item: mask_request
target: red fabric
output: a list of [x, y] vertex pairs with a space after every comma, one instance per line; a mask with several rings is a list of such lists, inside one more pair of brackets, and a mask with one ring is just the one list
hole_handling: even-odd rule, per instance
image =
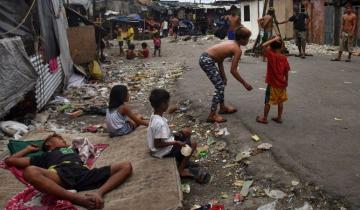
[[[10, 167], [5, 164], [3, 160], [0, 163], [0, 167], [8, 170], [15, 175], [15, 177], [21, 181], [22, 183], [26, 185], [26, 188], [21, 192], [16, 195], [9, 200], [5, 207], [6, 210], [57, 210], [61, 209], [72, 210], [76, 210], [76, 209], [71, 202], [64, 200], [58, 200], [56, 197], [42, 193], [37, 190], [31, 185], [24, 180], [23, 175], [23, 169], [19, 169], [15, 167]], [[95, 144], [94, 146], [96, 150], [95, 156], [88, 159], [87, 162], [87, 166], [90, 168], [94, 164], [96, 160], [100, 155], [102, 151], [106, 149], [110, 145], [106, 144]]]
[[279, 88], [286, 88], [287, 86], [285, 75], [290, 69], [290, 67], [286, 56], [277, 53], [270, 49], [266, 49], [266, 56], [268, 61], [267, 65], [266, 82], [266, 83], [272, 87]]
[[144, 49], [143, 48], [142, 54], [144, 58], [148, 58], [149, 57], [149, 53], [150, 53], [148, 48]]
[[161, 39], [159, 38], [154, 38], [153, 40], [154, 44], [156, 47], [160, 47], [161, 45]]
[[51, 73], [55, 73], [58, 69], [58, 67], [57, 58], [52, 58], [51, 60], [50, 58], [49, 64], [49, 68]]

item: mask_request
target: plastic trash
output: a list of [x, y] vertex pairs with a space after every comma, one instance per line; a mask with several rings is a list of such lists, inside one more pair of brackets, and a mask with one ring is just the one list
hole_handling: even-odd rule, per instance
[[313, 210], [312, 206], [307, 202], [305, 202], [303, 207], [297, 208], [294, 209], [296, 210]]
[[251, 139], [252, 137], [252, 141], [253, 140], [256, 142], [260, 141], [260, 137], [259, 136], [255, 134], [256, 135], [252, 135]]
[[55, 99], [50, 102], [49, 104], [54, 104], [58, 105], [71, 103], [69, 102], [71, 101], [66, 98], [61, 96], [55, 96]]
[[263, 143], [259, 145], [258, 144], [257, 148], [263, 150], [268, 150], [272, 148], [272, 144], [268, 143]]
[[190, 186], [188, 183], [183, 183], [185, 184], [181, 184], [181, 188], [182, 192], [187, 193], [187, 194], [190, 193], [190, 189], [191, 191]]
[[276, 210], [277, 201], [276, 200], [272, 202], [264, 205], [257, 208], [257, 210]]
[[282, 192], [284, 191], [278, 190], [271, 190], [271, 191], [268, 189], [263, 190], [265, 191], [266, 195], [270, 197], [270, 198], [277, 199], [284, 199], [282, 198], [286, 197], [286, 193]]
[[188, 145], [187, 144], [181, 148], [181, 154], [186, 157], [190, 156], [192, 151], [192, 148]]
[[245, 181], [241, 190], [240, 194], [244, 197], [246, 197], [248, 195], [249, 191], [250, 188], [253, 183], [253, 180], [248, 180], [250, 181]]
[[2, 121], [4, 122], [0, 122], [0, 127], [3, 132], [8, 135], [13, 137], [16, 140], [20, 139], [22, 136], [23, 135], [28, 133], [29, 131], [29, 127], [21, 123], [14, 121]]

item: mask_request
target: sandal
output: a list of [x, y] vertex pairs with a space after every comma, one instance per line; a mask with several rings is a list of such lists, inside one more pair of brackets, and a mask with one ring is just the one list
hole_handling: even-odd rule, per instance
[[351, 62], [351, 60], [350, 59], [346, 59], [345, 62]]
[[263, 121], [258, 115], [256, 118], [256, 122], [264, 124], [268, 124], [268, 121]]

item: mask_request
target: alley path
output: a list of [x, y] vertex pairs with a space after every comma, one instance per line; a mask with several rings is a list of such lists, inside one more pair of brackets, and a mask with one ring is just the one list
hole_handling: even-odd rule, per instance
[[[289, 100], [285, 105], [284, 124], [280, 125], [274, 124], [262, 125], [255, 123], [255, 116], [262, 114], [265, 86], [264, 81], [266, 69], [265, 64], [260, 59], [244, 56], [240, 65], [241, 74], [254, 88], [253, 92], [248, 92], [237, 82], [233, 79], [229, 72], [230, 62], [224, 62], [229, 81], [226, 90], [226, 100], [238, 107], [239, 112], [231, 116], [226, 116], [229, 122], [225, 124], [235, 136], [240, 134], [237, 128], [239, 121], [247, 126], [251, 131], [271, 140], [274, 145], [273, 153], [278, 162], [287, 169], [296, 173], [301, 179], [313, 181], [331, 194], [341, 197], [355, 205], [354, 209], [360, 208], [360, 201], [358, 195], [360, 191], [360, 143], [359, 139], [360, 133], [359, 111], [360, 93], [360, 59], [355, 57], [352, 63], [338, 62], [339, 63], [330, 62], [330, 57], [313, 56], [303, 60], [293, 57], [288, 57], [292, 70], [290, 75], [288, 92]], [[185, 97], [190, 97], [196, 103], [204, 107], [208, 107], [210, 102], [213, 89], [205, 75], [198, 66], [198, 58], [202, 51], [208, 46], [191, 43], [184, 45], [180, 44], [167, 44], [165, 53], [180, 53], [179, 58], [183, 59], [190, 70], [178, 84], [178, 92]], [[271, 111], [270, 116], [277, 114], [275, 106]], [[205, 110], [201, 117], [204, 121], [207, 114]], [[170, 48], [176, 49], [176, 52], [170, 52]]]

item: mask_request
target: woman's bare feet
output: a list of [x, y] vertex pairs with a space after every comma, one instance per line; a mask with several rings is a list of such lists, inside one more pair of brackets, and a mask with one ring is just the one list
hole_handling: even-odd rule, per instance
[[268, 122], [266, 118], [262, 117], [262, 118], [258, 116], [257, 115], [256, 120], [258, 123], [267, 124]]
[[219, 114], [231, 114], [237, 112], [237, 109], [235, 107], [229, 106], [224, 106], [220, 108]]
[[221, 115], [215, 114], [211, 115], [210, 115], [207, 120], [207, 122], [213, 123], [218, 122], [216, 123], [221, 123], [226, 122], [226, 118], [225, 120]]

